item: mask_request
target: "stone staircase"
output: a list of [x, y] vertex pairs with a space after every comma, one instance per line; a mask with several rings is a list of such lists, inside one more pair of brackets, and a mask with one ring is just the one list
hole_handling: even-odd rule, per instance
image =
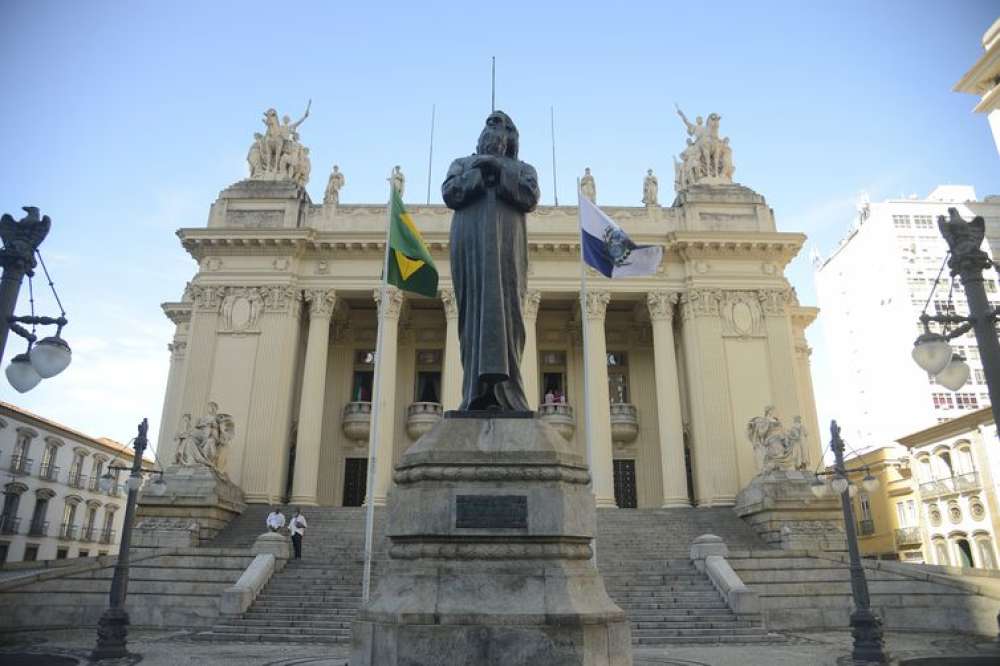
[[[638, 645], [659, 645], [671, 643], [755, 642], [774, 639], [764, 632], [759, 617], [740, 617], [732, 613], [705, 574], [698, 571], [687, 557], [692, 539], [706, 533], [718, 534], [734, 547], [746, 549], [763, 547], [753, 531], [728, 509], [672, 509], [668, 510], [611, 510], [598, 512], [598, 562], [610, 596], [627, 612], [632, 621], [633, 641]], [[347, 644], [351, 638], [351, 622], [360, 604], [363, 555], [364, 510], [359, 508], [314, 508], [305, 512], [309, 523], [302, 561], [290, 561], [285, 571], [275, 574], [249, 610], [239, 617], [222, 618], [207, 632], [198, 635], [203, 640], [238, 641], [281, 641], [294, 634], [304, 641]], [[262, 531], [270, 507], [252, 506], [215, 538], [214, 547], [249, 547]], [[385, 564], [385, 541], [377, 529], [373, 575]], [[384, 513], [376, 512], [376, 529], [381, 526]]]
[[690, 543], [697, 537], [710, 532], [722, 537], [731, 547], [758, 548], [763, 546], [754, 532], [727, 508], [712, 509], [691, 509], [598, 511], [597, 558], [609, 594], [631, 619], [633, 644], [654, 646], [675, 643], [735, 643], [771, 641], [776, 636], [766, 634], [759, 616], [738, 616], [732, 612], [706, 575], [696, 569], [689, 558]]

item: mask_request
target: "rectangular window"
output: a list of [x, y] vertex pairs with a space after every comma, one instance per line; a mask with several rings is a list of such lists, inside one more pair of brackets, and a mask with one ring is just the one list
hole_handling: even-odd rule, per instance
[[28, 544], [25, 548], [24, 556], [23, 561], [28, 562], [32, 562], [37, 561], [38, 557], [39, 546], [36, 544]]
[[871, 512], [871, 508], [869, 496], [865, 493], [861, 493], [859, 496], [860, 513], [862, 520], [872, 520]]
[[629, 397], [627, 356], [624, 352], [612, 351], [607, 353], [608, 373], [609, 397], [611, 403], [629, 403]]
[[82, 558], [90, 557], [89, 556], [89, 551], [87, 550], [80, 550], [78, 553], [77, 557]]
[[913, 218], [913, 224], [914, 228], [919, 229], [933, 229], [932, 217], [928, 215], [914, 215]]
[[903, 528], [909, 526], [908, 520], [906, 514], [905, 503], [901, 501], [896, 503], [897, 517], [899, 527]]
[[975, 394], [971, 393], [964, 392], [960, 393], [955, 393], [954, 395], [957, 409], [964, 409], [973, 410], [979, 408], [978, 400]]
[[985, 290], [989, 293], [997, 293], [997, 285], [996, 281], [988, 279], [984, 281]]
[[981, 369], [977, 368], [973, 370], [975, 381], [975, 383], [980, 384], [985, 384], [985, 378], [984, 371]]
[[68, 549], [64, 548], [59, 548], [56, 552], [56, 559], [58, 560], [67, 559], [68, 553]]
[[898, 229], [906, 229], [910, 228], [910, 217], [907, 215], [893, 215], [892, 218], [894, 227]]

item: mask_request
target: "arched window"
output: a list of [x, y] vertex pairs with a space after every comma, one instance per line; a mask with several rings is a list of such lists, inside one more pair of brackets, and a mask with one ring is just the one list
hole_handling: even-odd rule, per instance
[[951, 562], [949, 557], [947, 545], [943, 538], [936, 538], [933, 543], [936, 564], [944, 566], [950, 566]]
[[970, 445], [968, 441], [963, 440], [956, 445], [956, 474], [962, 475], [971, 473], [975, 471]]
[[60, 538], [65, 539], [75, 539], [77, 535], [76, 518], [78, 506], [82, 503], [82, 498], [78, 496], [72, 495], [65, 498], [65, 502], [62, 523], [60, 527]]
[[18, 533], [20, 519], [17, 514], [19, 509], [21, 495], [27, 490], [27, 486], [19, 482], [11, 482], [5, 486], [2, 512], [0, 512], [0, 534], [6, 534], [13, 535]]
[[950, 478], [956, 475], [955, 474], [950, 451], [944, 450], [937, 454], [937, 457], [940, 462], [939, 468], [940, 472], [939, 478]]
[[59, 448], [63, 445], [63, 441], [57, 438], [49, 436], [45, 438], [45, 446], [39, 471], [40, 478], [51, 481], [56, 481], [58, 477], [59, 469], [56, 463]]
[[16, 429], [15, 448], [11, 459], [10, 470], [14, 475], [25, 474], [31, 474], [32, 460], [30, 456], [31, 442], [39, 434], [34, 429], [22, 426]]
[[87, 506], [83, 532], [81, 536], [81, 540], [86, 541], [96, 541], [98, 537], [97, 530], [97, 514], [101, 504], [95, 500], [89, 500], [86, 504]]
[[115, 538], [114, 522], [117, 509], [116, 505], [109, 504], [105, 506], [105, 510], [103, 526], [101, 531], [100, 542], [104, 544], [116, 543]]
[[85, 449], [79, 447], [74, 450], [73, 462], [70, 468], [68, 483], [71, 487], [83, 489], [86, 484], [86, 478], [83, 473], [84, 458], [90, 453]]
[[954, 538], [954, 543], [959, 565], [966, 568], [975, 568], [974, 558], [971, 546], [967, 538], [963, 535]]
[[930, 458], [928, 456], [924, 456], [919, 460], [918, 475], [921, 483], [927, 483], [932, 481], [933, 477]]
[[992, 539], [988, 533], [981, 532], [973, 535], [977, 553], [982, 567], [988, 569], [997, 569], [997, 562]]

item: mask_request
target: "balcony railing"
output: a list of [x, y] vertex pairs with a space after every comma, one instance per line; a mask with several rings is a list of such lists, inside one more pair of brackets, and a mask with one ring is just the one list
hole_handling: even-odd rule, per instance
[[874, 534], [875, 530], [873, 520], [869, 519], [859, 521], [859, 532], [860, 536], [868, 536]]
[[80, 541], [91, 542], [97, 541], [98, 531], [95, 527], [85, 527], [81, 532], [81, 536]]
[[349, 439], [361, 442], [367, 442], [369, 438], [371, 423], [371, 402], [349, 402], [344, 407], [342, 419], [342, 431]]
[[436, 402], [414, 402], [407, 407], [406, 414], [406, 425], [407, 433], [411, 439], [416, 440], [428, 432], [443, 416], [443, 408], [441, 404]]
[[100, 492], [100, 475], [95, 475], [90, 477], [89, 482], [86, 488], [92, 492]]
[[11, 458], [9, 470], [12, 474], [19, 475], [26, 475], [30, 473], [33, 462], [33, 460], [22, 455], [15, 455]]
[[100, 543], [105, 544], [111, 544], [115, 542], [115, 536], [116, 532], [112, 529], [106, 529], [101, 531], [100, 538]]
[[120, 496], [123, 494], [124, 484], [117, 483], [113, 483], [107, 492], [108, 495], [114, 497]]
[[927, 498], [967, 491], [976, 490], [981, 487], [978, 472], [970, 472], [964, 474], [941, 479], [937, 479], [920, 484], [920, 492], [923, 497]]
[[51, 463], [43, 463], [40, 468], [39, 473], [39, 478], [50, 481], [56, 481], [58, 477], [60, 469], [58, 466], [54, 465]]
[[37, 536], [41, 537], [48, 536], [49, 522], [47, 521], [32, 521], [29, 526], [28, 536]]
[[80, 489], [84, 489], [87, 487], [88, 479], [87, 475], [78, 474], [74, 475], [71, 475], [68, 481], [68, 485], [74, 488]]
[[567, 404], [560, 402], [552, 402], [539, 404], [538, 414], [539, 418], [553, 426], [567, 440], [571, 439], [575, 431], [575, 421], [573, 407]]
[[639, 429], [637, 408], [632, 404], [627, 403], [612, 403], [610, 406], [610, 413], [611, 435], [613, 441], [617, 443], [632, 443], [637, 437]]
[[77, 526], [72, 524], [63, 523], [60, 528], [59, 537], [61, 539], [72, 540], [76, 539], [77, 531]]
[[903, 546], [920, 545], [922, 541], [921, 529], [917, 526], [898, 528], [894, 531], [894, 537], [896, 546]]
[[0, 515], [0, 534], [11, 535], [18, 534], [20, 522], [20, 518], [10, 515]]

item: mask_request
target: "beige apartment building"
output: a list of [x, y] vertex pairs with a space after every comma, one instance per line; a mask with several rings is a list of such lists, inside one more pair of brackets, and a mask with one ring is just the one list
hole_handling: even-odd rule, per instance
[[[725, 176], [684, 183], [671, 205], [661, 205], [648, 177], [644, 187], [646, 206], [602, 206], [637, 243], [662, 245], [665, 257], [653, 277], [608, 280], [591, 270], [587, 298], [581, 307], [580, 239], [576, 206], [542, 206], [528, 215], [529, 293], [524, 311], [528, 331], [522, 369], [528, 393], [539, 413], [584, 453], [586, 413], [593, 424], [592, 470], [599, 507], [727, 506], [757, 472], [746, 423], [772, 405], [785, 425], [801, 416], [813, 465], [818, 457], [819, 441], [805, 332], [818, 310], [800, 304], [783, 271], [805, 242], [804, 234], [779, 232], [765, 197]], [[288, 500], [299, 505], [360, 505], [365, 499], [380, 274], [384, 258], [387, 215], [385, 204], [340, 204], [341, 172], [334, 170], [322, 204], [312, 202], [301, 174], [276, 174], [261, 163], [262, 137], [250, 151], [251, 177], [226, 188], [210, 208], [205, 225], [193, 221], [176, 233], [198, 268], [179, 299], [162, 307], [175, 326], [159, 442], [160, 460], [172, 462], [179, 432], [205, 414], [211, 401], [234, 425], [217, 463], [252, 504]], [[386, 326], [382, 363], [386, 378], [379, 411], [382, 454], [377, 455], [374, 501], [383, 504], [390, 487], [392, 463], [447, 410], [458, 407], [461, 380], [455, 304], [449, 276], [449, 210], [442, 205], [407, 205], [440, 271], [440, 297], [431, 299], [390, 290], [384, 307]], [[589, 376], [584, 373], [584, 328], [589, 342]]]

